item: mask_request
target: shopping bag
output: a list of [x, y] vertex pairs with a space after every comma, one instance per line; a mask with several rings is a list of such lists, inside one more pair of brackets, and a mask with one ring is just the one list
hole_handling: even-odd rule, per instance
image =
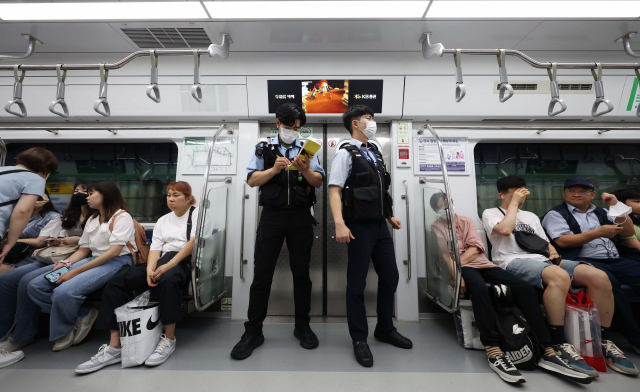
[[455, 324], [459, 343], [463, 348], [484, 350], [484, 346], [480, 341], [480, 334], [475, 322], [474, 312], [473, 311], [470, 300], [461, 299], [459, 308], [455, 313]]
[[132, 301], [116, 309], [115, 312], [117, 319], [120, 335], [121, 346], [122, 368], [138, 366], [143, 364], [146, 360], [155, 350], [160, 339], [163, 329], [160, 319], [158, 303], [148, 304], [149, 291], [147, 291]]
[[572, 292], [568, 293], [566, 300], [565, 325], [565, 334], [569, 343], [573, 345], [589, 365], [599, 372], [606, 372], [606, 366], [601, 346], [601, 328], [598, 311], [592, 300], [587, 296], [585, 291], [581, 291], [576, 293]]

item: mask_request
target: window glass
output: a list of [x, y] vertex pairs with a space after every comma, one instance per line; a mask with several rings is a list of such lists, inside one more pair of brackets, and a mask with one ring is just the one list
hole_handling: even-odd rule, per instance
[[176, 180], [176, 173], [178, 149], [174, 142], [165, 143], [92, 143], [11, 143], [7, 145], [8, 155], [5, 165], [14, 165], [18, 154], [30, 148], [38, 146], [43, 147], [53, 152], [59, 161], [59, 169], [47, 179], [47, 188], [57, 209], [61, 211], [68, 205], [73, 191], [73, 185], [76, 180], [84, 180], [88, 184], [100, 180], [111, 180], [117, 184], [134, 218], [140, 222], [155, 222], [161, 216], [170, 212], [166, 204], [166, 185]]
[[480, 143], [474, 148], [478, 211], [480, 217], [485, 209], [499, 206], [501, 200], [497, 197], [496, 182], [499, 178], [509, 175], [516, 175], [524, 178], [531, 193], [527, 198], [524, 208], [541, 217], [553, 207], [564, 201], [562, 195], [564, 180], [577, 176], [587, 177], [594, 181], [596, 189], [596, 197], [593, 202], [597, 206], [606, 207], [599, 197], [602, 192], [611, 192], [624, 188], [640, 188], [640, 144], [636, 143], [619, 144], [567, 143]]

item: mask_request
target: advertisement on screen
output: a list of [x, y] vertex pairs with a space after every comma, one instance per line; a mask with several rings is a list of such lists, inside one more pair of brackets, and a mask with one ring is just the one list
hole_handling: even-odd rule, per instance
[[270, 113], [275, 113], [278, 107], [285, 103], [293, 103], [301, 106], [306, 113], [326, 114], [331, 113], [343, 114], [350, 105], [367, 105], [376, 113], [382, 113], [383, 80], [348, 80], [318, 79], [316, 80], [268, 80], [268, 100]]

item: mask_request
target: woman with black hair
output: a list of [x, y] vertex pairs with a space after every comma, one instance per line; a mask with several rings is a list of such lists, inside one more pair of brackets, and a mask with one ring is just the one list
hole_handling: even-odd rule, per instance
[[626, 245], [640, 249], [640, 190], [629, 188], [625, 189], [614, 191], [613, 195], [621, 202], [632, 208], [632, 212], [629, 216], [634, 225], [636, 235], [622, 238], [621, 239]]
[[[33, 257], [29, 256], [15, 266], [18, 266], [0, 277], [0, 332], [0, 351], [4, 350], [8, 353], [13, 352], [32, 342], [37, 331], [37, 323], [40, 309], [29, 297], [27, 293], [27, 285], [34, 278], [51, 269], [50, 265], [44, 262], [38, 261]], [[78, 181], [75, 185], [73, 194], [69, 205], [58, 218], [49, 221], [40, 232], [37, 238], [25, 239], [24, 242], [35, 247], [39, 247], [46, 242], [50, 246], [56, 246], [61, 244], [70, 245], [78, 244], [82, 234], [85, 223], [93, 211], [87, 206], [87, 187], [84, 181]], [[8, 361], [10, 354], [0, 356], [0, 367], [7, 366], [18, 361], [18, 357], [13, 358], [13, 362]]]

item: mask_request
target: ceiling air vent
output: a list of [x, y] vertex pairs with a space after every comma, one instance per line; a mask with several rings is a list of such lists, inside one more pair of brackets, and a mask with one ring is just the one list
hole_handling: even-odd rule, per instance
[[128, 28], [121, 31], [136, 44], [140, 49], [165, 48], [169, 49], [192, 48], [207, 48], [212, 42], [203, 28]]
[[532, 120], [530, 119], [484, 119], [480, 121], [487, 122], [528, 122]]
[[583, 84], [579, 83], [573, 84], [564, 84], [560, 83], [558, 88], [562, 91], [591, 91], [593, 87], [593, 84], [589, 83], [590, 84]]
[[559, 118], [546, 118], [542, 119], [535, 119], [532, 121], [537, 122], [552, 122], [550, 123], [556, 122], [560, 122], [564, 123], [564, 122], [568, 123], [573, 122], [578, 122], [583, 121], [583, 119]]
[[[538, 88], [538, 84], [534, 83], [530, 84], [511, 84], [512, 87], [514, 91], [536, 91]], [[497, 87], [496, 85], [497, 90], [501, 89], [499, 84]]]

